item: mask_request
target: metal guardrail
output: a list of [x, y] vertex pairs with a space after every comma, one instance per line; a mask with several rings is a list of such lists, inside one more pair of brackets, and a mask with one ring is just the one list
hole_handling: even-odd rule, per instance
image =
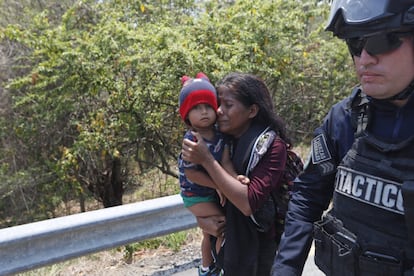
[[195, 227], [196, 221], [193, 215], [185, 208], [179, 195], [169, 196], [135, 203], [72, 215], [8, 228], [0, 229], [0, 275], [6, 275], [25, 271], [107, 249]]

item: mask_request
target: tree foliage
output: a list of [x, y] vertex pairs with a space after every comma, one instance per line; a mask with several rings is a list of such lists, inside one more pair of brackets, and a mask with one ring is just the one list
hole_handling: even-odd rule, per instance
[[[272, 89], [275, 105], [280, 115], [285, 118], [297, 141], [309, 138], [329, 106], [349, 91], [345, 90], [354, 82], [350, 60], [344, 45], [322, 30], [329, 9], [324, 1], [202, 1], [162, 1], [112, 0], [108, 1], [83, 1], [75, 3], [59, 20], [46, 9], [37, 14], [26, 28], [16, 24], [8, 25], [1, 34], [2, 44], [12, 42], [27, 50], [21, 55], [8, 89], [12, 95], [10, 105], [12, 110], [8, 121], [0, 120], [2, 145], [0, 159], [7, 161], [0, 167], [0, 175], [6, 179], [0, 187], [3, 192], [1, 210], [19, 193], [31, 195], [26, 210], [35, 210], [48, 217], [54, 216], [52, 209], [62, 201], [92, 195], [106, 207], [121, 204], [123, 192], [131, 178], [132, 170], [141, 174], [150, 169], [156, 168], [168, 175], [176, 176], [174, 161], [179, 151], [184, 127], [177, 113], [181, 76], [204, 71], [213, 82], [232, 71], [251, 72], [264, 78]], [[19, 160], [18, 165], [12, 166], [13, 158]]]

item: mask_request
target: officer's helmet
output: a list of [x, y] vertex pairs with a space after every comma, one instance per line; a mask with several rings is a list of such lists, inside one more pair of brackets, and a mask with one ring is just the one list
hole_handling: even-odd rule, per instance
[[326, 30], [332, 31], [334, 35], [340, 38], [364, 37], [364, 36], [376, 33], [400, 32], [414, 30], [414, 0], [333, 0]]

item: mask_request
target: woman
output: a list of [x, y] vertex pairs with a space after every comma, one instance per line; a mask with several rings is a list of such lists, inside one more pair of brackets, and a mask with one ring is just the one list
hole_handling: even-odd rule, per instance
[[[287, 148], [291, 146], [291, 142], [286, 133], [285, 126], [280, 117], [276, 115], [269, 92], [264, 82], [254, 75], [241, 73], [230, 73], [217, 84], [217, 89], [220, 105], [217, 111], [219, 130], [231, 138], [233, 147], [232, 154], [232, 160], [238, 174], [247, 174], [250, 180], [249, 185], [244, 185], [225, 171], [210, 153], [198, 133], [194, 133], [197, 139], [196, 143], [184, 138], [182, 152], [182, 156], [184, 160], [202, 165], [227, 199], [227, 203], [225, 207], [226, 220], [225, 233], [225, 242], [221, 251], [224, 255], [218, 261], [218, 265], [223, 267], [225, 275], [246, 275], [250, 276], [259, 275], [269, 275], [274, 256], [277, 248], [276, 236], [273, 227], [259, 231], [259, 227], [254, 222], [255, 215], [269, 199], [271, 192], [277, 188], [284, 171], [287, 155]], [[199, 224], [205, 231], [219, 235], [224, 227], [221, 219], [211, 219], [199, 220]], [[261, 156], [249, 156], [253, 144], [259, 139], [265, 147]], [[248, 168], [249, 159], [257, 164]]]

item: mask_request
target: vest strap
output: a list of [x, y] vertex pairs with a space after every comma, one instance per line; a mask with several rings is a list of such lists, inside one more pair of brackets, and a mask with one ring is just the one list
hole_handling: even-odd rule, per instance
[[403, 205], [404, 207], [405, 219], [407, 227], [408, 235], [409, 239], [414, 243], [414, 180], [409, 180], [411, 181], [404, 181], [402, 187]]

